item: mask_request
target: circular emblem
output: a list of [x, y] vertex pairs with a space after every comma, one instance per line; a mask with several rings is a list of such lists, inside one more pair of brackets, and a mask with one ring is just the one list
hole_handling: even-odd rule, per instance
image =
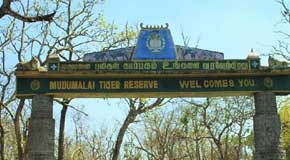
[[271, 88], [273, 86], [273, 82], [271, 78], [270, 77], [266, 77], [265, 79], [264, 77], [264, 86], [268, 88]]
[[30, 85], [31, 89], [34, 91], [38, 90], [40, 87], [40, 81], [36, 80], [33, 80]]
[[158, 34], [154, 33], [156, 34], [152, 34], [147, 38], [146, 43], [147, 48], [152, 52], [155, 53], [161, 52], [161, 51], [165, 46], [165, 39]]

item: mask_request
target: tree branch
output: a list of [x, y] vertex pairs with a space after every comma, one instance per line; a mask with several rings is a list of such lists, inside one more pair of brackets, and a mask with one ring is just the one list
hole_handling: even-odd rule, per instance
[[9, 15], [24, 22], [31, 22], [46, 21], [50, 22], [52, 21], [54, 16], [56, 12], [55, 10], [53, 13], [52, 13], [45, 15], [29, 16], [25, 16], [20, 14], [16, 12], [11, 9], [11, 0], [3, 0], [3, 3], [1, 7], [0, 8], [0, 19], [6, 15]]
[[15, 12], [12, 10], [8, 10], [7, 13], [7, 15], [9, 15], [24, 22], [33, 22], [46, 21], [50, 22], [54, 19], [53, 18], [56, 13], [55, 10], [53, 13], [45, 15], [37, 16], [25, 16], [18, 14], [20, 13]]

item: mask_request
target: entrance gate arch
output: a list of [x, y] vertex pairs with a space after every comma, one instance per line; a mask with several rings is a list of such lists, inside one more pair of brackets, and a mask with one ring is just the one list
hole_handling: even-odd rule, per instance
[[[190, 49], [174, 45], [168, 26], [143, 27], [141, 24], [141, 29], [138, 41], [136, 46], [112, 51], [126, 56], [112, 61], [107, 60], [99, 53], [87, 54], [82, 62], [62, 62], [57, 55], [50, 55], [46, 68], [34, 66], [32, 61], [18, 65], [15, 73], [17, 82], [17, 97], [24, 98], [32, 98], [32, 111], [29, 126], [28, 149], [28, 155], [30, 160], [54, 160], [54, 123], [52, 105], [53, 97], [68, 98], [107, 97], [105, 98], [118, 97], [197, 97], [222, 96], [232, 96], [243, 95], [254, 96], [255, 100], [254, 130], [255, 142], [255, 147], [254, 160], [272, 160], [279, 159], [279, 151], [280, 121], [277, 113], [276, 100], [276, 95], [286, 95], [290, 93], [290, 69], [285, 64], [270, 57], [269, 66], [261, 66], [260, 59], [258, 56], [250, 55], [245, 59], [233, 60], [224, 60], [222, 53], [204, 50], [194, 49], [192, 47], [188, 56], [186, 52]], [[194, 57], [194, 60], [187, 58]], [[125, 49], [126, 53], [122, 53]]]

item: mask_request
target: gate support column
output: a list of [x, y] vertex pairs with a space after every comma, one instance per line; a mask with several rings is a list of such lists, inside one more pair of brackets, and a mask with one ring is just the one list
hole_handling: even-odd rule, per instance
[[277, 113], [276, 98], [274, 93], [270, 92], [257, 92], [259, 93], [255, 93], [255, 104], [254, 127], [254, 134], [255, 148], [254, 159], [257, 160], [279, 160], [279, 156], [280, 154], [279, 149], [280, 127], [280, 121], [279, 117]]
[[32, 100], [32, 108], [31, 117], [29, 121], [28, 140], [27, 144], [28, 154], [28, 159], [31, 160], [54, 160], [54, 138], [55, 122], [53, 118], [53, 101], [52, 97], [44, 95], [35, 95]]

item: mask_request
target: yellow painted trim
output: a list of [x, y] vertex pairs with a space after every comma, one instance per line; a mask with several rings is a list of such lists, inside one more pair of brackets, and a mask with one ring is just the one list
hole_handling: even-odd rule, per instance
[[[263, 91], [216, 91], [212, 91], [210, 92], [133, 92], [127, 93], [129, 92], [115, 93], [45, 93], [45, 95], [49, 95], [54, 97], [57, 98], [133, 98], [137, 97], [144, 98], [170, 98], [191, 97], [210, 97], [231, 96], [252, 96], [254, 93], [259, 92], [265, 92]], [[290, 91], [272, 91], [278, 95], [286, 95], [290, 93]], [[15, 96], [20, 97], [31, 97], [35, 95], [36, 94], [18, 94]]]

